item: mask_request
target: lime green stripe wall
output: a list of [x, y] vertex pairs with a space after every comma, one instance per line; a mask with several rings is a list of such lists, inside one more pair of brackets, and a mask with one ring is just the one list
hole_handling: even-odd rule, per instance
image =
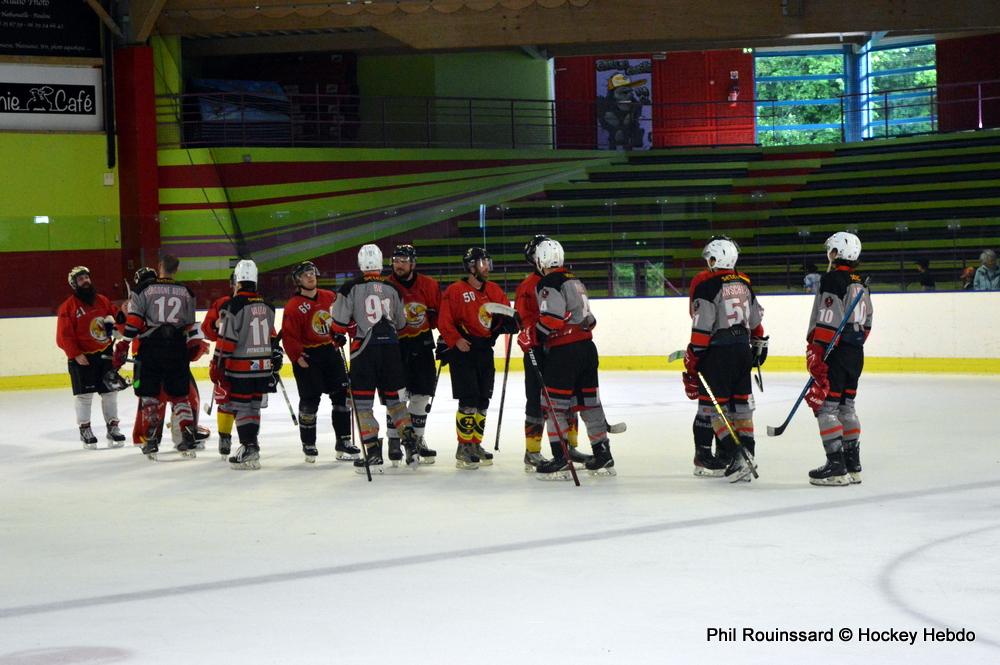
[[[119, 230], [119, 205], [117, 169], [107, 169], [106, 137], [102, 134], [64, 134], [0, 132], [0, 170], [0, 252], [81, 249], [110, 249], [120, 247]], [[35, 215], [48, 215], [49, 225], [33, 223]], [[114, 185], [104, 185], [104, 173], [112, 173]]]

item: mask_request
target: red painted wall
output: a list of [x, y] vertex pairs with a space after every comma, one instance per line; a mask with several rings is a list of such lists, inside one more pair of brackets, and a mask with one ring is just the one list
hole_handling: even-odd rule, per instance
[[[942, 132], [979, 128], [980, 106], [976, 99], [982, 97], [982, 124], [983, 128], [1000, 126], [1000, 34], [988, 35], [936, 41], [939, 128]], [[993, 81], [979, 86], [974, 84], [985, 81]]]
[[63, 251], [13, 252], [3, 253], [4, 275], [20, 276], [20, 282], [5, 287], [1, 315], [5, 317], [20, 316], [51, 316], [62, 301], [72, 293], [68, 283], [68, 274], [71, 267], [81, 265], [89, 267], [97, 291], [117, 302], [127, 298], [121, 271], [121, 253], [119, 249], [101, 250], [83, 250], [75, 249]]
[[[665, 60], [653, 60], [653, 147], [694, 145], [749, 144], [754, 142], [753, 93], [753, 56], [735, 48], [731, 50], [667, 53]], [[555, 66], [556, 126], [557, 142], [560, 148], [596, 148], [596, 122], [594, 112], [596, 89], [595, 59], [600, 58], [644, 56], [632, 54], [628, 56], [585, 56], [556, 58]], [[727, 101], [731, 70], [739, 73], [740, 100], [734, 107]]]

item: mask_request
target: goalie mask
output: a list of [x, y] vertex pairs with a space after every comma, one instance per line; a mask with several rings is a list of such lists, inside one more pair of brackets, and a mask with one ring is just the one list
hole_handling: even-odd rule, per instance
[[108, 391], [120, 391], [132, 386], [131, 382], [120, 375], [118, 371], [114, 369], [108, 369], [102, 377], [102, 383]]

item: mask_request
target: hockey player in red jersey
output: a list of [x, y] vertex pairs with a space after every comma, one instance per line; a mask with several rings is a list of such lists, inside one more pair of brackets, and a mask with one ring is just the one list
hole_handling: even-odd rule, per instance
[[[539, 316], [536, 286], [542, 277], [535, 264], [535, 251], [539, 243], [550, 238], [540, 234], [534, 236], [524, 247], [524, 257], [533, 270], [519, 285], [515, 294], [515, 309], [519, 318], [520, 330], [517, 341], [524, 354], [525, 410], [525, 444], [524, 471], [534, 473], [539, 465], [547, 461], [541, 452], [541, 444], [545, 423], [542, 406], [541, 387], [537, 374], [530, 369], [529, 350], [533, 350], [540, 369], [544, 374], [545, 358], [536, 328]], [[573, 462], [584, 464], [591, 457], [578, 452], [578, 419], [575, 411], [569, 414], [568, 428], [566, 432], [570, 449], [570, 457]]]
[[233, 298], [224, 305], [220, 314], [221, 326], [216, 350], [210, 369], [212, 380], [228, 396], [227, 400], [236, 412], [235, 422], [241, 447], [228, 460], [233, 469], [256, 470], [260, 468], [259, 447], [260, 412], [266, 394], [275, 390], [274, 375], [281, 371], [283, 356], [274, 327], [275, 309], [257, 293], [258, 269], [253, 260], [243, 259], [237, 263], [234, 271], [237, 290]]
[[120, 432], [117, 408], [117, 391], [125, 387], [117, 371], [109, 354], [116, 333], [115, 318], [116, 310], [108, 298], [95, 291], [89, 269], [84, 266], [76, 266], [69, 271], [68, 282], [74, 293], [59, 306], [57, 314], [57, 343], [67, 356], [80, 436], [84, 449], [96, 449], [97, 441], [91, 426], [91, 416], [93, 393], [100, 393], [103, 414], [107, 428], [106, 437], [110, 447], [122, 447], [126, 437]]
[[[388, 278], [402, 295], [406, 316], [406, 325], [399, 333], [400, 350], [406, 384], [407, 409], [415, 432], [419, 440], [420, 464], [433, 464], [436, 459], [436, 451], [428, 447], [424, 438], [428, 407], [436, 391], [437, 377], [434, 349], [435, 345], [432, 331], [436, 328], [441, 298], [441, 287], [435, 279], [417, 272], [417, 253], [413, 245], [405, 244], [395, 246], [391, 259], [392, 271]], [[398, 432], [390, 419], [387, 425], [390, 451], [395, 447], [398, 451], [400, 443]]]
[[493, 392], [495, 373], [492, 348], [499, 334], [512, 334], [518, 332], [516, 321], [510, 316], [492, 314], [485, 308], [488, 303], [498, 303], [510, 307], [506, 293], [495, 283], [488, 280], [493, 261], [485, 248], [473, 247], [464, 252], [463, 261], [468, 276], [449, 286], [442, 298], [441, 311], [438, 322], [446, 360], [449, 364], [453, 397], [459, 401], [456, 417], [457, 440], [456, 465], [458, 469], [477, 469], [481, 465], [492, 465], [493, 455], [482, 447], [487, 409]]
[[[754, 457], [755, 449], [751, 371], [757, 361], [761, 366], [767, 358], [767, 340], [762, 323], [763, 311], [752, 289], [749, 277], [735, 270], [740, 248], [725, 235], [710, 239], [702, 253], [708, 269], [695, 276], [691, 284], [690, 311], [692, 319], [691, 339], [684, 358], [685, 371], [682, 376], [687, 398], [698, 400], [700, 417], [709, 419], [721, 449], [720, 457], [727, 465], [724, 472], [731, 482], [750, 481], [755, 465]], [[696, 441], [696, 476], [700, 467], [711, 470], [720, 467], [711, 452], [711, 434], [705, 431]], [[740, 439], [734, 442], [724, 419], [714, 410], [711, 398], [697, 376], [702, 374]], [[738, 453], [737, 445], [744, 446], [747, 456]]]
[[[830, 269], [821, 278], [811, 315], [807, 337], [807, 367], [814, 381], [805, 398], [815, 414], [827, 460], [826, 464], [809, 472], [810, 484], [822, 486], [839, 486], [861, 483], [860, 442], [861, 426], [855, 408], [857, 389], [864, 362], [864, 344], [871, 332], [873, 311], [870, 294], [856, 268], [861, 251], [861, 240], [853, 233], [839, 232], [829, 237], [825, 244]], [[861, 296], [828, 357], [824, 361], [824, 354], [852, 302]]]
[[[217, 403], [217, 424], [219, 436], [218, 451], [221, 457], [226, 458], [230, 455], [232, 440], [232, 431], [235, 421], [235, 410], [225, 399], [228, 395], [213, 383], [213, 394], [210, 398]], [[230, 276], [230, 285], [231, 293], [222, 296], [213, 301], [209, 308], [201, 325], [202, 334], [207, 341], [218, 343], [221, 322], [220, 317], [223, 307], [232, 298], [235, 291], [235, 273]]]
[[297, 289], [284, 308], [281, 336], [284, 348], [292, 366], [299, 394], [299, 430], [303, 453], [307, 462], [314, 463], [319, 451], [316, 444], [318, 411], [322, 394], [329, 394], [332, 405], [332, 422], [335, 433], [335, 456], [337, 460], [356, 460], [360, 451], [351, 444], [351, 414], [348, 405], [348, 380], [342, 357], [337, 349], [346, 343], [346, 336], [331, 333], [331, 311], [337, 296], [333, 291], [318, 288], [319, 270], [312, 261], [302, 261], [293, 269], [292, 277]]
[[536, 286], [539, 311], [537, 327], [546, 352], [543, 380], [548, 396], [546, 402], [549, 439], [554, 459], [537, 466], [537, 474], [540, 479], [570, 479], [572, 460], [566, 458], [558, 434], [566, 432], [571, 412], [578, 411], [585, 427], [594, 454], [585, 461], [585, 468], [593, 475], [616, 476], [610, 448], [606, 417], [600, 400], [598, 370], [599, 358], [591, 331], [596, 325], [596, 319], [591, 312], [586, 288], [581, 281], [564, 267], [564, 250], [559, 242], [549, 239], [540, 242], [535, 249], [535, 264], [542, 277]]

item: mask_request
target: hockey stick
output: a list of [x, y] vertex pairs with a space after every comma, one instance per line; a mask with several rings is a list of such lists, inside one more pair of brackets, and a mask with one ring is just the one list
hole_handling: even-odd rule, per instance
[[440, 375], [443, 364], [439, 363], [436, 374], [434, 385], [434, 391], [425, 409], [425, 413], [430, 413], [436, 394], [437, 389]]
[[701, 372], [697, 372], [698, 377], [709, 396], [716, 411], [722, 419], [728, 431], [740, 453], [749, 466], [752, 474], [755, 479], [759, 477], [753, 460], [741, 442], [731, 423], [718, 402], [709, 384]]
[[570, 461], [567, 440], [559, 426], [552, 402], [534, 353], [534, 349], [529, 349], [528, 356], [535, 371], [542, 389], [542, 393], [545, 399], [560, 441], [564, 457], [569, 467], [573, 479], [576, 486], [580, 486], [574, 463]]
[[686, 352], [686, 349], [681, 349], [670, 353], [667, 357], [668, 364], [675, 361], [683, 358]]
[[510, 333], [506, 337], [505, 362], [501, 397], [498, 416], [494, 449], [495, 451], [499, 451], [499, 443], [503, 413], [509, 370], [511, 352], [512, 346]]
[[277, 384], [280, 388], [287, 406], [294, 426], [298, 427], [298, 421], [291, 404], [282, 380], [280, 374], [274, 372], [274, 376]]
[[754, 377], [757, 385], [760, 391], [763, 392], [764, 390], [762, 380], [761, 368], [760, 364], [759, 359], [755, 359], [755, 365], [757, 372], [756, 376]]
[[346, 375], [348, 384], [348, 391], [354, 416], [352, 424], [352, 442], [353, 440], [353, 428], [355, 421], [357, 425], [358, 437], [360, 440], [366, 474], [368, 482], [372, 482], [372, 478], [367, 451], [367, 447], [363, 438], [363, 432], [353, 392], [353, 388], [347, 363], [347, 359], [342, 346], [337, 348], [341, 356], [345, 369], [347, 369]]
[[[863, 287], [847, 309], [842, 320], [837, 328], [833, 337], [827, 346], [823, 358], [824, 362], [826, 360], [838, 342], [843, 330], [856, 307], [864, 296], [868, 287], [870, 276], [864, 282]], [[811, 375], [805, 386], [800, 393], [793, 406], [790, 412], [782, 424], [776, 427], [772, 426], [767, 426], [767, 432], [768, 436], [780, 436], [784, 432], [807, 393], [815, 381]]]

